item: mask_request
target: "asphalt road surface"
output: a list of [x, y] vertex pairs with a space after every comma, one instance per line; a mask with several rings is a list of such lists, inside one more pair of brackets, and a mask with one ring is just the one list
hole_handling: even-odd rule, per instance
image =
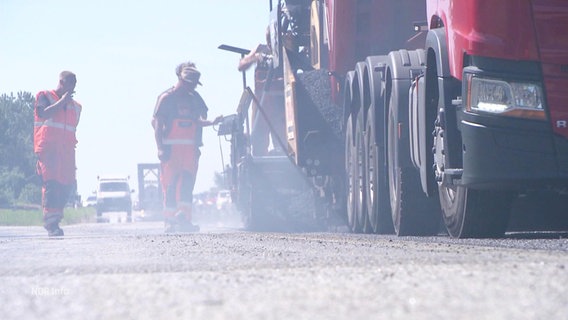
[[338, 233], [248, 233], [240, 228], [238, 221], [202, 220], [200, 233], [165, 235], [160, 221], [125, 222], [121, 217], [110, 217], [106, 222], [66, 226], [64, 239], [49, 239], [42, 227], [0, 227], [0, 287], [1, 319], [568, 319], [568, 233], [511, 234], [500, 240], [455, 240], [445, 236], [420, 238]]

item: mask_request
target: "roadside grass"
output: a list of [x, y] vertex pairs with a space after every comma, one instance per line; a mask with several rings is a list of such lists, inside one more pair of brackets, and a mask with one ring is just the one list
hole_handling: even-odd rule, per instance
[[[27, 206], [11, 209], [0, 209], [0, 225], [9, 226], [43, 226], [43, 217], [41, 209], [38, 207]], [[96, 211], [94, 207], [82, 207], [78, 208], [65, 208], [64, 213], [64, 217], [60, 224], [64, 225], [91, 222], [96, 221]]]

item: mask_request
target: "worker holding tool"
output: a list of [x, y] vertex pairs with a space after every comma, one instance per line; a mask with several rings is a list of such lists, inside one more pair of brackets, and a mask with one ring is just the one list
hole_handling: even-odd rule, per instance
[[193, 193], [198, 167], [199, 158], [201, 153], [199, 148], [203, 145], [202, 140], [202, 128], [219, 123], [223, 117], [219, 116], [212, 121], [206, 120], [208, 108], [199, 93], [195, 90], [197, 85], [201, 85], [200, 79], [201, 75], [193, 62], [185, 62], [177, 65], [176, 72], [178, 80], [176, 85], [162, 93], [158, 98], [153, 115], [153, 124], [161, 169], [160, 176], [164, 197], [165, 232], [192, 232], [199, 231], [199, 226], [192, 223], [192, 211]]

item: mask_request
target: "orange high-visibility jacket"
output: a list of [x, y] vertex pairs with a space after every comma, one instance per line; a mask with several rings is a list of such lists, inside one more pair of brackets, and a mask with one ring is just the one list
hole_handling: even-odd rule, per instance
[[[82, 108], [82, 106], [77, 102], [73, 100], [63, 109], [59, 109], [51, 118], [42, 118], [38, 116], [37, 107], [34, 113], [34, 152], [40, 152], [43, 148], [52, 146], [54, 144], [63, 144], [74, 148], [77, 143], [76, 134], [76, 128], [78, 124]], [[45, 94], [51, 105], [56, 102], [59, 98], [53, 89], [52, 91], [41, 91], [36, 97], [36, 105], [40, 95]]]
[[162, 143], [165, 145], [171, 146], [171, 155], [169, 160], [177, 169], [186, 170], [196, 174], [198, 161], [198, 145], [196, 139], [196, 135], [198, 131], [198, 126], [197, 122], [191, 119], [178, 119], [173, 120], [171, 128], [165, 137], [163, 138]]

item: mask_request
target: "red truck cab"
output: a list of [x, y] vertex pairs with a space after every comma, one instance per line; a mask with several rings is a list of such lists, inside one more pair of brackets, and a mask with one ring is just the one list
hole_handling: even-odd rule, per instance
[[[444, 220], [451, 235], [459, 237], [500, 235], [505, 231], [512, 204], [519, 194], [525, 195], [538, 190], [555, 190], [560, 197], [568, 185], [568, 129], [565, 122], [568, 117], [568, 93], [565, 89], [568, 81], [568, 2], [553, 0], [508, 0], [500, 1], [478, 0], [465, 1], [429, 0], [426, 5], [430, 33], [426, 45], [427, 55], [435, 55], [426, 68], [425, 83], [429, 73], [438, 78], [438, 96], [422, 93], [426, 102], [436, 97], [438, 105], [425, 103], [426, 110], [437, 108], [435, 125], [434, 160], [435, 173]], [[430, 149], [430, 144], [421, 141], [421, 150]]]

